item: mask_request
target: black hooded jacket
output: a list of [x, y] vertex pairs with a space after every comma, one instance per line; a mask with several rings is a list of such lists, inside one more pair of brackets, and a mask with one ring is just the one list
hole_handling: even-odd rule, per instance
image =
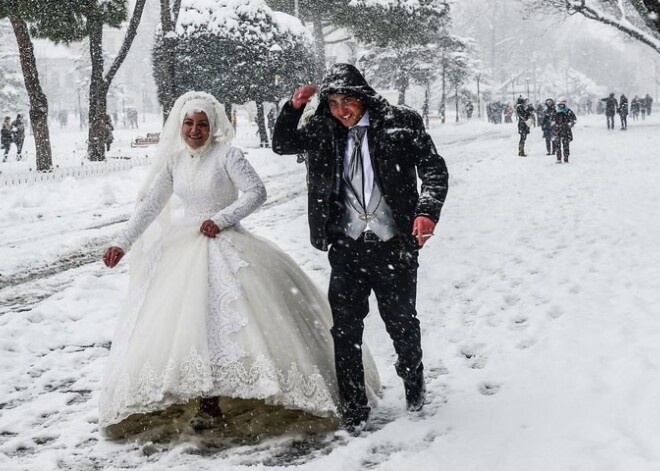
[[[426, 133], [421, 116], [413, 110], [405, 107], [392, 106], [372, 89], [357, 69], [349, 64], [336, 64], [327, 72], [319, 91], [319, 106], [306, 124], [298, 130], [298, 123], [305, 109], [295, 110], [290, 100], [284, 105], [277, 120], [273, 136], [273, 150], [279, 154], [296, 154], [306, 152], [308, 156], [308, 214], [312, 246], [325, 251], [338, 234], [333, 232], [344, 209], [340, 194], [344, 155], [347, 141], [348, 129], [331, 116], [327, 100], [328, 95], [338, 93], [362, 98], [369, 113], [368, 143], [376, 180], [384, 198], [390, 207], [400, 234], [411, 235], [413, 219], [421, 214], [437, 222], [447, 193], [448, 173], [444, 160], [437, 152], [430, 136]], [[421, 180], [421, 197], [417, 189], [417, 175]]]

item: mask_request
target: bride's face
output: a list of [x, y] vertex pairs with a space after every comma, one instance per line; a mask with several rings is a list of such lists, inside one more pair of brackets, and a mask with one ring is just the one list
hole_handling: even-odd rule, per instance
[[186, 115], [183, 121], [181, 133], [187, 145], [192, 148], [195, 149], [199, 148], [205, 144], [210, 135], [210, 125], [206, 113], [202, 112], [194, 112]]

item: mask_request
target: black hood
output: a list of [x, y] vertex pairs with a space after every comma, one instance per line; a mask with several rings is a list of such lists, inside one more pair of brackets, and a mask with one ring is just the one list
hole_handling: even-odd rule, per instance
[[328, 95], [333, 94], [341, 94], [359, 97], [363, 99], [367, 105], [368, 110], [387, 104], [386, 100], [379, 95], [369, 84], [357, 68], [351, 64], [341, 63], [332, 65], [322, 80], [319, 92], [319, 111], [324, 114], [329, 114], [329, 110], [327, 102]]
[[342, 94], [366, 98], [375, 96], [376, 92], [368, 84], [366, 80], [356, 67], [350, 64], [339, 63], [333, 65], [328, 71], [323, 79], [320, 90], [320, 99], [325, 100], [329, 94]]

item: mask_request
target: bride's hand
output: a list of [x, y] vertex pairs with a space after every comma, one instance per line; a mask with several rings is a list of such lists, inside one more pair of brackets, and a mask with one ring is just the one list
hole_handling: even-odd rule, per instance
[[105, 252], [103, 256], [103, 261], [107, 267], [112, 268], [116, 266], [125, 254], [123, 250], [119, 247], [115, 246], [110, 246]]
[[215, 238], [218, 233], [220, 232], [220, 228], [215, 224], [213, 220], [206, 220], [201, 224], [200, 228], [200, 232], [204, 235], [211, 238]]

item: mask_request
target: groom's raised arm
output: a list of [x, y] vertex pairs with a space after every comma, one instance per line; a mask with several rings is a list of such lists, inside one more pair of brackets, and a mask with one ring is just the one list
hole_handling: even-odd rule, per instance
[[317, 91], [317, 85], [309, 84], [300, 87], [295, 90], [292, 97], [282, 108], [276, 122], [273, 134], [273, 150], [279, 154], [297, 154], [305, 151], [305, 134], [304, 129], [297, 127], [306, 105], [310, 102]]
[[291, 99], [284, 104], [276, 121], [273, 133], [272, 146], [274, 152], [281, 155], [303, 153], [305, 150], [302, 130], [298, 129], [298, 123], [303, 113], [304, 107], [298, 110], [294, 108]]

